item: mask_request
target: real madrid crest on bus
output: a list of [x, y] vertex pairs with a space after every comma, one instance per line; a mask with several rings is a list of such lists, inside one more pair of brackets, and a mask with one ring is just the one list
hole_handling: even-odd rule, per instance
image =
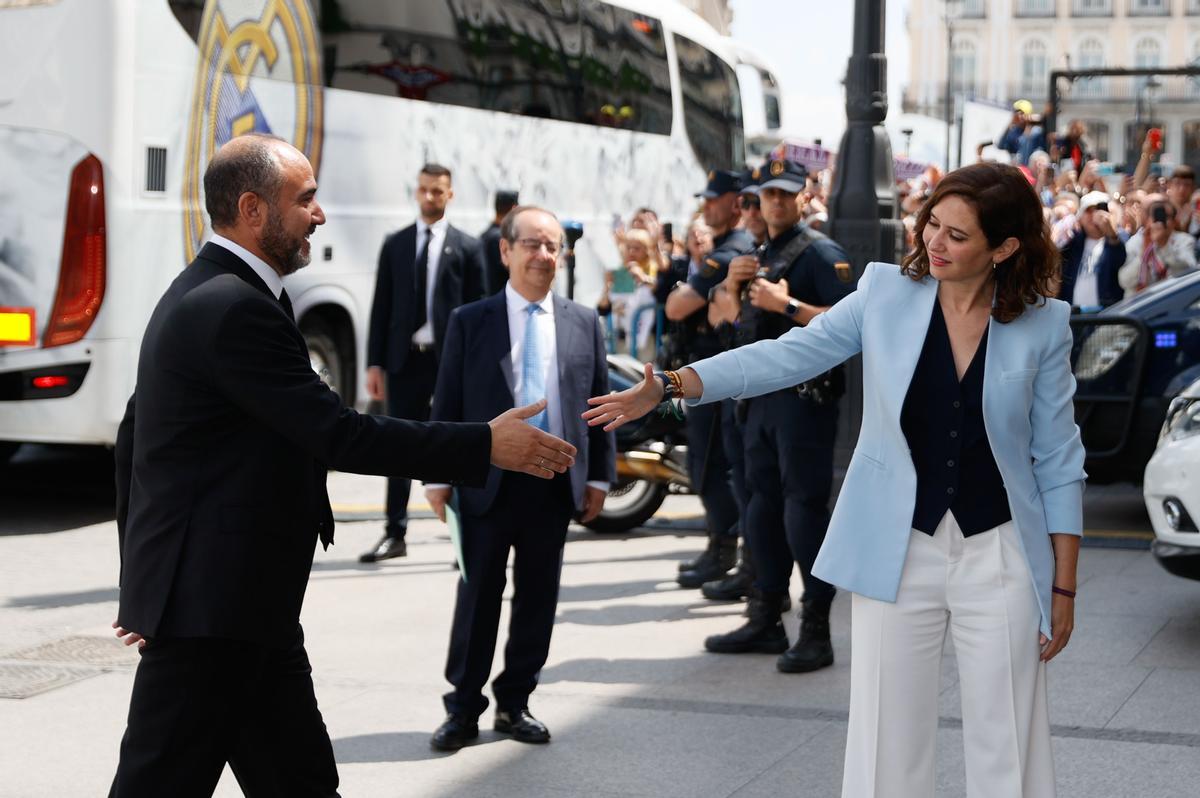
[[219, 147], [236, 136], [248, 132], [270, 133], [287, 140], [307, 155], [316, 175], [319, 171], [323, 125], [322, 80], [318, 34], [309, 0], [207, 0], [198, 39], [199, 53], [188, 130], [184, 180], [184, 239], [186, 262], [192, 261], [208, 234], [201, 181], [208, 162]]

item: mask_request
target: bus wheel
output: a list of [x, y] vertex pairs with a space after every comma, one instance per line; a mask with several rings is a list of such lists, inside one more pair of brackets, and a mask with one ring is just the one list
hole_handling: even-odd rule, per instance
[[312, 318], [304, 321], [300, 327], [306, 342], [312, 368], [331, 389], [343, 397], [347, 396], [347, 381], [352, 376], [347, 373], [347, 364], [337, 344], [337, 339], [333, 331], [325, 321], [319, 318]]

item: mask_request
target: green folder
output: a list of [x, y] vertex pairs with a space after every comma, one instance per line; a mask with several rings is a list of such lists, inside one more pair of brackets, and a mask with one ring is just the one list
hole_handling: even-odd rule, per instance
[[462, 581], [466, 583], [468, 578], [463, 550], [462, 535], [458, 505], [458, 490], [453, 490], [445, 508], [446, 521], [450, 537], [453, 544], [457, 563]]

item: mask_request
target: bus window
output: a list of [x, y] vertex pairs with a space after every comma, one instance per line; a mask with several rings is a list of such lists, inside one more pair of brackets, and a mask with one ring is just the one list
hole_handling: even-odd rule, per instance
[[205, 0], [168, 0], [171, 10], [183, 28], [194, 41], [198, 41], [200, 27], [203, 15]]
[[670, 83], [662, 30], [658, 21], [592, 0], [574, 4], [549, 4], [533, 0], [445, 0], [387, 3], [376, 0], [327, 0], [322, 6], [321, 24], [327, 86], [337, 88], [566, 121], [588, 123], [665, 134], [670, 132]]
[[700, 164], [707, 169], [725, 169], [740, 168], [745, 157], [740, 91], [735, 71], [717, 56], [702, 46], [676, 33], [674, 38], [676, 51], [679, 62], [684, 111], [684, 120], [691, 145]]
[[762, 82], [764, 97], [764, 109], [766, 120], [767, 130], [778, 130], [781, 126], [781, 113], [778, 83], [770, 72], [759, 70], [759, 74]]

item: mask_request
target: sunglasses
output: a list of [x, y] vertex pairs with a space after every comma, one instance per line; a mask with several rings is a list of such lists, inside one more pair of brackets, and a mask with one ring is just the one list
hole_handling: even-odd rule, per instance
[[739, 200], [740, 207], [744, 210], [756, 209], [760, 208], [760, 200], [756, 198], [746, 197], [741, 197]]

